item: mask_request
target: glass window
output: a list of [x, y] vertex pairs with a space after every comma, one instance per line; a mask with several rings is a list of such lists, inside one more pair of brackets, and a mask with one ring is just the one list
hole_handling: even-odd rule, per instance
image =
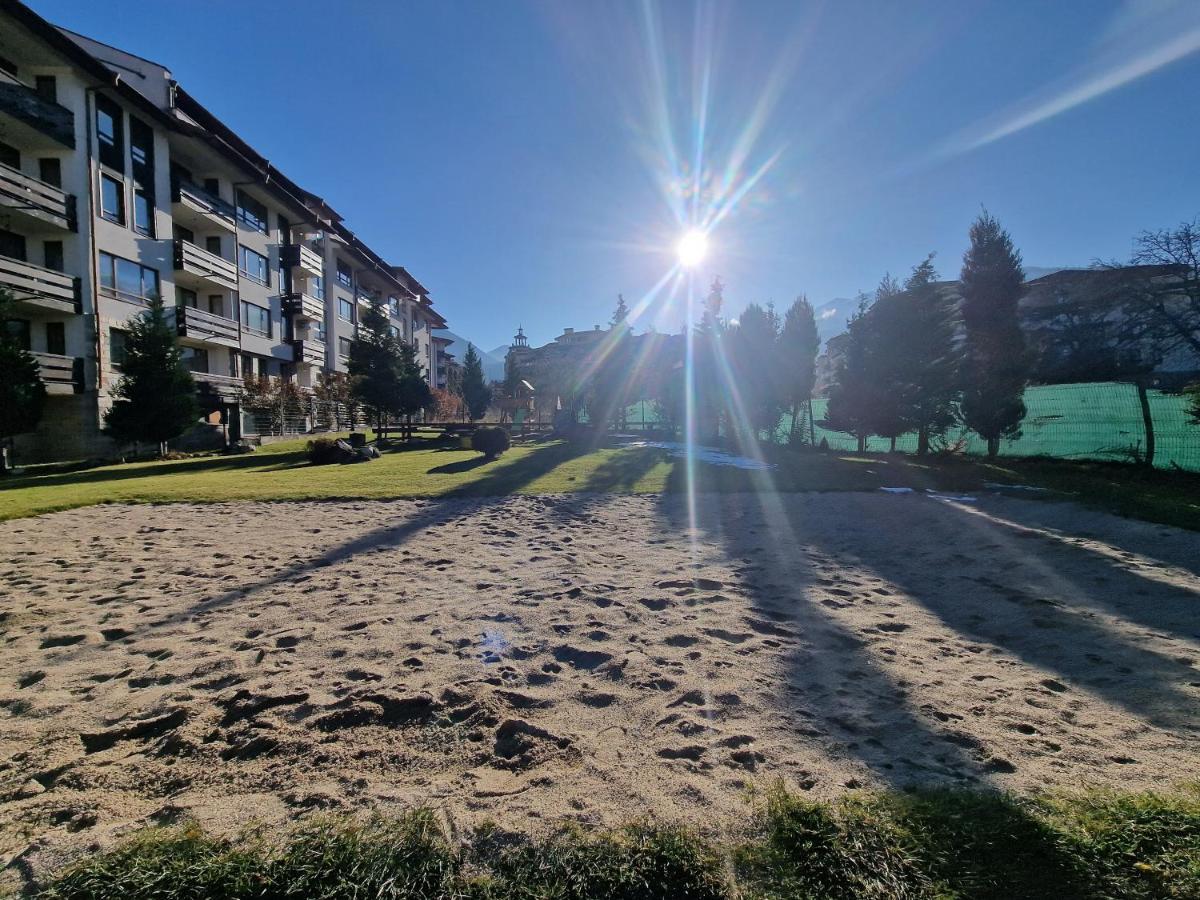
[[126, 344], [127, 336], [126, 332], [114, 328], [109, 330], [109, 351], [110, 363], [112, 367], [118, 368], [124, 364], [126, 357]]
[[139, 233], [149, 237], [154, 237], [153, 202], [144, 190], [139, 188], [134, 191], [134, 229]]
[[20, 151], [16, 148], [6, 143], [0, 141], [0, 163], [14, 169], [21, 169], [21, 158]]
[[35, 88], [37, 93], [42, 99], [52, 103], [57, 103], [57, 84], [56, 77], [51, 75], [37, 75], [35, 78]]
[[132, 163], [132, 174], [136, 185], [143, 188], [149, 193], [153, 192], [154, 153], [152, 129], [136, 117], [130, 116], [130, 152]]
[[265, 285], [269, 285], [269, 276], [268, 261], [266, 257], [242, 245], [239, 245], [239, 264], [241, 272], [244, 276]]
[[64, 246], [62, 241], [45, 241], [43, 246], [44, 254], [44, 264], [46, 268], [58, 271], [64, 271]]
[[338, 313], [339, 317], [348, 322], [353, 322], [354, 318], [354, 307], [352, 303], [342, 298], [338, 298]]
[[325, 297], [325, 289], [323, 277], [319, 276], [309, 276], [309, 284], [310, 294], [317, 299], [323, 300]]
[[351, 266], [338, 259], [336, 276], [338, 282], [344, 286], [348, 287], [352, 287], [353, 283], [353, 278]]
[[179, 307], [186, 307], [197, 308], [197, 296], [195, 292], [191, 290], [176, 286], [176, 305]]
[[221, 244], [221, 240], [220, 236], [207, 236], [205, 239], [205, 248], [208, 252], [218, 256], [222, 256]]
[[209, 360], [207, 348], [181, 347], [180, 350], [181, 359], [185, 367], [190, 371], [194, 373], [209, 373]]
[[265, 205], [239, 190], [236, 195], [237, 203], [237, 220], [246, 227], [264, 234], [268, 234], [267, 219], [267, 210]]
[[65, 324], [61, 322], [48, 322], [45, 327], [46, 331], [46, 338], [47, 352], [51, 354], [60, 355], [66, 355]]
[[342, 337], [338, 337], [338, 352], [341, 357], [349, 357], [350, 353], [351, 342], [348, 338]]
[[124, 172], [124, 141], [122, 119], [122, 112], [119, 106], [103, 96], [97, 96], [96, 101], [96, 127], [99, 149], [99, 159], [102, 164], [120, 172]]
[[54, 158], [41, 158], [39, 161], [39, 176], [42, 181], [57, 187], [61, 187], [62, 182], [61, 167], [61, 160]]
[[133, 301], [142, 301], [159, 295], [159, 276], [157, 270], [101, 251], [100, 256], [100, 284], [102, 291], [116, 298]]
[[107, 175], [101, 175], [101, 214], [103, 218], [120, 225], [125, 225], [124, 186], [121, 181]]
[[242, 301], [243, 325], [249, 330], [264, 336], [271, 336], [271, 323], [269, 310], [246, 301]]
[[31, 330], [29, 321], [21, 319], [9, 319], [3, 322], [3, 326], [7, 331], [10, 338], [14, 340], [23, 349], [27, 351], [31, 350]]

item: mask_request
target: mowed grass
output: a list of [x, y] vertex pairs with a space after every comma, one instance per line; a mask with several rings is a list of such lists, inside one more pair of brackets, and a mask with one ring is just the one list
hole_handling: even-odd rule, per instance
[[116, 849], [88, 858], [57, 877], [40, 896], [55, 900], [146, 900], [150, 898], [477, 898], [481, 900], [643, 900], [765, 898], [1000, 900], [1082, 900], [1086, 898], [1180, 898], [1200, 896], [1200, 797], [1196, 793], [1021, 799], [997, 793], [940, 791], [850, 795], [830, 803], [813, 803], [775, 787], [757, 804], [754, 816], [739, 833], [719, 839], [674, 827], [643, 823], [612, 831], [567, 830], [537, 837], [487, 827], [449, 841], [432, 812], [417, 811], [396, 819], [310, 819], [290, 835], [229, 841], [211, 837], [195, 826], [146, 832]]
[[[485, 461], [478, 453], [426, 436], [385, 448], [382, 458], [365, 464], [314, 466], [307, 463], [304, 440], [271, 444], [250, 455], [132, 463], [54, 474], [29, 474], [0, 482], [0, 520], [102, 503], [214, 502], [232, 500], [376, 499], [462, 495], [499, 496], [517, 493], [618, 492], [651, 493], [687, 490], [689, 467], [662, 448], [598, 446], [581, 442], [547, 441], [517, 444], [496, 461]], [[767, 446], [759, 451], [775, 467], [765, 472], [697, 462], [690, 469], [691, 483], [699, 491], [873, 491], [885, 486], [952, 491], [979, 491], [988, 483], [1023, 484], [1047, 489], [1040, 497], [1075, 499], [1119, 514], [1200, 530], [1200, 474], [1140, 469], [1130, 465], [1039, 459], [1002, 459], [993, 464], [976, 457], [942, 457], [802, 451]]]

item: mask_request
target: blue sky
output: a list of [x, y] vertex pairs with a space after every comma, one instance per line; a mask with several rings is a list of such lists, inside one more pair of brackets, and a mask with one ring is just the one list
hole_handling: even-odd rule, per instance
[[[957, 273], [969, 223], [983, 203], [1008, 227], [1029, 265], [1085, 265], [1094, 258], [1128, 257], [1133, 234], [1200, 214], [1200, 114], [1200, 2], [1057, 0], [1050, 2], [663, 2], [286, 2], [119, 0], [33, 0], [33, 7], [49, 20], [168, 65], [186, 87], [292, 178], [327, 199], [371, 246], [425, 281], [453, 330], [489, 349], [505, 342], [520, 323], [536, 343], [608, 320], [618, 291], [635, 305], [673, 268], [676, 242], [689, 221], [715, 219], [708, 258], [693, 272], [696, 283], [722, 277], [730, 316], [751, 300], [784, 306], [802, 291], [816, 304], [874, 286], [885, 271], [902, 274], [932, 250], [944, 275]], [[670, 280], [641, 310], [641, 323], [674, 330], [681, 321], [686, 285]]]

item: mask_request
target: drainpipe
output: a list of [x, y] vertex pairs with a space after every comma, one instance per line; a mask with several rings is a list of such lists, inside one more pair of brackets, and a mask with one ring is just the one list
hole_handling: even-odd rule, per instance
[[[92, 131], [94, 119], [94, 95], [99, 88], [94, 86], [85, 88], [85, 130], [86, 138], [85, 147], [88, 176], [87, 193], [87, 222], [89, 245], [89, 256], [90, 284], [93, 300], [93, 318], [94, 348], [96, 363], [96, 404], [97, 426], [101, 424], [99, 405], [101, 396], [103, 373], [103, 344], [99, 303], [99, 286], [98, 253], [95, 225], [95, 199], [97, 187], [93, 162], [93, 148]], [[120, 75], [114, 77], [114, 86], [120, 82]]]

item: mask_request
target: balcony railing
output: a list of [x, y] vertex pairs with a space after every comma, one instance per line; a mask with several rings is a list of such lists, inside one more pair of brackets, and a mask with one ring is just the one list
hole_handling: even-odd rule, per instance
[[325, 345], [313, 339], [293, 340], [294, 360], [298, 364], [321, 365], [325, 362]]
[[66, 393], [80, 393], [83, 389], [83, 358], [45, 353], [32, 353], [39, 366], [39, 374], [49, 393], [59, 394]]
[[35, 90], [8, 72], [0, 70], [0, 112], [8, 115], [65, 147], [75, 149], [74, 112], [57, 103], [45, 99]]
[[192, 274], [209, 280], [231, 290], [236, 289], [238, 281], [235, 263], [209, 252], [186, 240], [178, 239], [174, 241], [174, 269]]
[[81, 311], [78, 278], [17, 259], [0, 256], [0, 284], [10, 289], [16, 300], [64, 313], [76, 313]]
[[290, 294], [283, 297], [283, 315], [291, 315], [301, 318], [313, 320], [322, 320], [325, 314], [325, 310], [323, 301], [306, 294]]
[[177, 180], [172, 185], [172, 201], [187, 207], [202, 214], [213, 216], [225, 220], [232, 225], [235, 219], [235, 209], [233, 205], [190, 182], [183, 180]]
[[306, 245], [302, 244], [288, 244], [280, 246], [280, 264], [289, 268], [300, 268], [303, 272], [320, 278], [323, 274], [323, 260], [319, 254]]
[[179, 336], [197, 340], [214, 342], [226, 346], [239, 346], [239, 326], [237, 321], [199, 309], [184, 306], [175, 308], [177, 332]]
[[70, 231], [76, 231], [76, 197], [56, 187], [16, 169], [0, 164], [0, 205], [36, 218]]

